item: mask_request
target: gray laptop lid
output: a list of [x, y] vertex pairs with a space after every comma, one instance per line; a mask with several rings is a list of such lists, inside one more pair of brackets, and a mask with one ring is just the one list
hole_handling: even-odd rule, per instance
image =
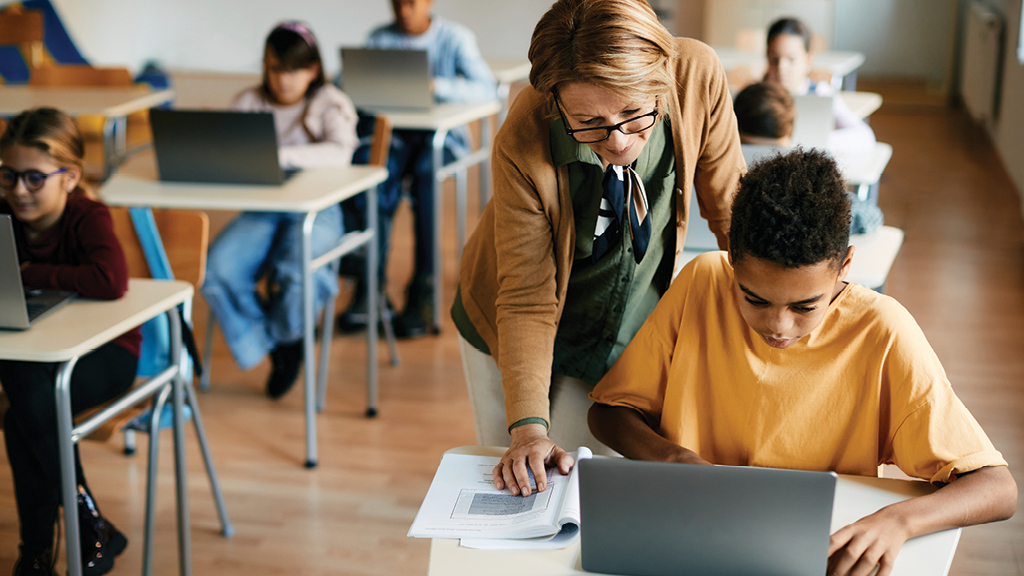
[[154, 108], [149, 111], [160, 180], [165, 181], [281, 185], [285, 178], [279, 163], [276, 131], [272, 114], [268, 112], [210, 111], [204, 110], [173, 110]]
[[428, 58], [426, 50], [381, 49], [342, 47], [341, 51], [342, 71], [342, 88], [357, 108], [371, 110], [392, 109], [429, 110], [434, 104]]
[[33, 322], [67, 303], [76, 293], [71, 292], [48, 290], [33, 290], [26, 296], [22, 283], [16, 244], [11, 215], [0, 215], [0, 329], [24, 330], [29, 328]]
[[807, 149], [812, 148], [827, 149], [828, 137], [835, 125], [833, 114], [833, 96], [806, 95], [794, 97], [796, 113], [791, 144], [795, 146], [799, 145]]
[[831, 517], [836, 480], [835, 473], [797, 471], [746, 467], [703, 466], [639, 461], [611, 458], [580, 460], [581, 526], [582, 567], [588, 571], [635, 576], [675, 576], [683, 573], [704, 576], [746, 575], [773, 576], [820, 576], [826, 572]]

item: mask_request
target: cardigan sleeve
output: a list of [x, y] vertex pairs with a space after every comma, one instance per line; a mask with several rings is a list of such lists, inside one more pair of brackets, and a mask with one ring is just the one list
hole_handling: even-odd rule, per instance
[[494, 148], [494, 174], [495, 244], [497, 264], [496, 328], [501, 353], [495, 356], [503, 381], [507, 425], [525, 418], [539, 417], [550, 423], [548, 394], [559, 307], [556, 280], [555, 232], [551, 217], [540, 197], [532, 176], [517, 165], [509, 151], [518, 148], [512, 143]]
[[725, 73], [717, 57], [708, 46], [701, 44], [697, 54], [709, 76], [706, 81], [706, 99], [707, 121], [701, 149], [694, 176], [694, 186], [701, 215], [708, 220], [710, 229], [715, 233], [720, 248], [727, 250], [732, 201], [738, 189], [740, 177], [747, 169], [743, 158], [736, 119]]

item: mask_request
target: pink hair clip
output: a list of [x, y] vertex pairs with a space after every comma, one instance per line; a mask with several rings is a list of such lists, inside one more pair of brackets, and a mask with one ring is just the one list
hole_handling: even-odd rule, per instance
[[291, 31], [301, 36], [311, 48], [316, 47], [317, 45], [316, 41], [309, 27], [303, 23], [296, 21], [289, 22], [284, 22], [278, 25], [276, 29], [283, 29]]

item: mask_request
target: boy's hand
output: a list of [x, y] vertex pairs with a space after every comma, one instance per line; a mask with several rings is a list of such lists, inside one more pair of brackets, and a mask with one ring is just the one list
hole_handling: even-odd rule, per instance
[[511, 494], [529, 496], [531, 492], [528, 467], [532, 470], [535, 479], [538, 492], [543, 492], [546, 488], [547, 475], [545, 469], [546, 465], [556, 466], [559, 472], [564, 475], [568, 473], [574, 463], [572, 457], [548, 438], [544, 426], [540, 424], [528, 424], [511, 430], [512, 444], [492, 471], [494, 486], [500, 490], [507, 486]]
[[883, 509], [839, 530], [831, 536], [829, 548], [828, 576], [868, 576], [878, 566], [877, 576], [889, 576], [899, 551], [909, 536], [903, 521], [889, 510]]

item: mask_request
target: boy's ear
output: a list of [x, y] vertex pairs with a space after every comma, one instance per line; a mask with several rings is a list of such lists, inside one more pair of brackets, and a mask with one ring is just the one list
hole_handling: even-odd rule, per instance
[[839, 272], [838, 281], [844, 281], [850, 270], [851, 265], [853, 256], [855, 251], [855, 246], [850, 245], [845, 256]]

